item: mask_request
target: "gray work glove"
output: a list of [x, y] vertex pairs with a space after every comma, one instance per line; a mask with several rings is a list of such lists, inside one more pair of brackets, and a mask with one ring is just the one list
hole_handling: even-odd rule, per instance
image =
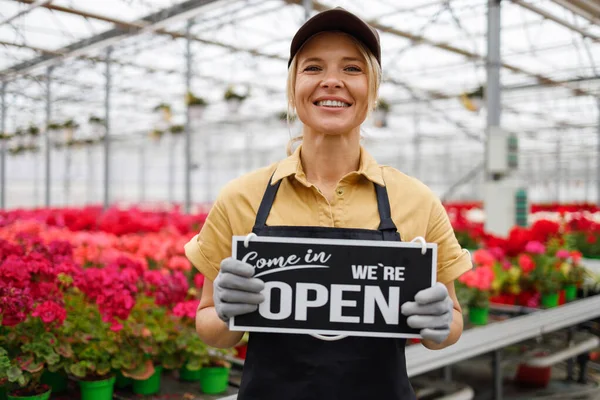
[[226, 258], [221, 263], [219, 272], [213, 283], [213, 298], [215, 310], [220, 319], [227, 323], [231, 317], [249, 313], [257, 310], [259, 304], [264, 301], [264, 296], [261, 292], [265, 286], [263, 281], [256, 278], [251, 278], [254, 274], [254, 268], [248, 264], [232, 258]]
[[421, 336], [425, 339], [433, 341], [439, 344], [448, 338], [450, 331], [450, 326], [453, 319], [453, 302], [449, 295], [447, 288], [444, 284], [437, 282], [434, 286], [420, 291], [416, 294], [414, 302], [407, 302], [402, 305], [401, 310], [402, 314], [408, 317], [406, 322], [411, 328], [420, 329]]

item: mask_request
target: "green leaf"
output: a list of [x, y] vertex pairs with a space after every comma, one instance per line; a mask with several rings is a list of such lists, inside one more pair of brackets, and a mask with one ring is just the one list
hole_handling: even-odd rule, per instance
[[42, 371], [44, 367], [44, 362], [33, 362], [35, 363], [31, 363], [25, 368], [24, 369], [32, 374], [35, 373]]
[[25, 375], [22, 375], [17, 379], [17, 384], [18, 382], [19, 386], [24, 387], [29, 383], [30, 379], [29, 377]]
[[66, 358], [71, 358], [73, 355], [73, 350], [70, 344], [68, 343], [60, 343], [60, 345], [56, 347], [56, 352], [62, 356]]
[[99, 375], [105, 375], [109, 373], [111, 369], [111, 365], [110, 362], [104, 361], [97, 364], [96, 373]]
[[47, 355], [45, 358], [45, 359], [49, 366], [57, 363], [60, 361], [60, 356], [56, 353], [52, 352], [52, 353]]
[[82, 378], [86, 376], [86, 369], [84, 365], [83, 366], [81, 362], [78, 363], [72, 364], [69, 369], [70, 371], [74, 376]]
[[193, 359], [186, 364], [186, 368], [191, 371], [196, 371], [202, 368], [203, 362], [203, 360], [201, 359]]
[[16, 366], [13, 366], [9, 368], [7, 372], [7, 376], [10, 382], [15, 382], [24, 375], [20, 368]]

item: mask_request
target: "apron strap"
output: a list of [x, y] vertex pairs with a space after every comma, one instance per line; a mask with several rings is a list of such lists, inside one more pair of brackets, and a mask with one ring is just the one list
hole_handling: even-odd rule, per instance
[[252, 231], [262, 228], [266, 226], [266, 222], [269, 215], [277, 193], [281, 183], [282, 179], [279, 180], [275, 185], [271, 185], [272, 179], [272, 175], [268, 183], [263, 197], [257, 213], [254, 226]]
[[374, 183], [377, 199], [380, 218], [380, 224], [378, 230], [382, 231], [383, 236], [384, 240], [393, 240], [396, 236], [397, 228], [393, 221], [391, 217], [391, 212], [387, 189], [385, 186], [379, 186], [378, 184]]
[[[380, 223], [378, 230], [382, 232], [384, 240], [396, 240], [397, 228], [391, 217], [391, 212], [387, 189], [385, 186], [380, 186], [374, 183], [377, 200], [380, 219]], [[266, 226], [266, 222], [269, 215], [277, 193], [282, 181], [282, 179], [278, 181], [275, 185], [271, 185], [272, 179], [272, 175], [267, 185], [264, 195], [262, 199], [256, 216], [253, 232]]]

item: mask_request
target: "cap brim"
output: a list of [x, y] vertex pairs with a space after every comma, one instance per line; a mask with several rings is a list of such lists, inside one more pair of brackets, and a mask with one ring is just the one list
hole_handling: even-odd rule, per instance
[[292, 41], [290, 49], [290, 57], [288, 63], [289, 67], [293, 58], [304, 44], [312, 37], [320, 33], [330, 31], [338, 31], [346, 33], [354, 37], [363, 43], [375, 56], [381, 66], [381, 57], [378, 33], [361, 19], [353, 14], [340, 8], [335, 8], [319, 13], [307, 21], [296, 33]]

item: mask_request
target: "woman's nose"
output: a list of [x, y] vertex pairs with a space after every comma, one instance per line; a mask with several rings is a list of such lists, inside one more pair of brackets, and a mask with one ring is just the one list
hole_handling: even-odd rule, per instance
[[321, 83], [321, 87], [328, 88], [339, 88], [343, 87], [343, 82], [338, 74], [334, 72], [328, 72], [324, 78]]

